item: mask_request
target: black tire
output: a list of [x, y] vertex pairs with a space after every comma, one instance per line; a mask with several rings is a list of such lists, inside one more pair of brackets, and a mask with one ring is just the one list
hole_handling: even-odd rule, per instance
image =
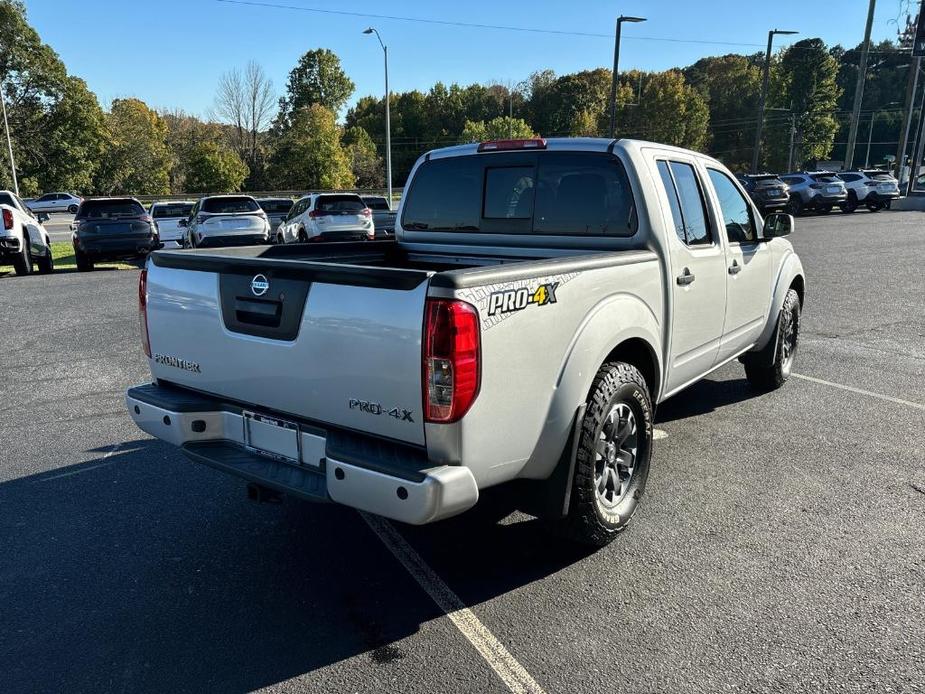
[[801, 308], [799, 297], [795, 289], [789, 289], [778, 317], [777, 341], [774, 361], [770, 366], [761, 364], [747, 354], [743, 361], [747, 379], [754, 388], [763, 391], [770, 391], [781, 387], [790, 377], [793, 362], [799, 339]]
[[282, 233], [278, 233], [280, 234], [277, 234], [276, 241], [277, 245], [283, 245], [285, 242]]
[[796, 195], [790, 197], [785, 209], [787, 213], [795, 217], [801, 214], [803, 207], [802, 199]]
[[308, 243], [308, 237], [304, 229], [299, 229], [297, 239], [298, 243]]
[[817, 209], [818, 214], [825, 215], [829, 214], [832, 210], [832, 206], [824, 206]]
[[78, 249], [75, 249], [75, 258], [77, 270], [81, 272], [93, 271], [94, 267], [93, 263], [87, 255]]
[[70, 205], [69, 205], [67, 209], [68, 213], [72, 214], [76, 214], [78, 211], [78, 205], [74, 204]]
[[880, 202], [875, 202], [873, 203], [866, 203], [866, 207], [869, 211], [873, 213], [881, 211], [885, 207], [884, 203]]
[[850, 191], [848, 195], [848, 199], [840, 206], [843, 213], [848, 213], [846, 214], [854, 213], [858, 207], [858, 203], [856, 195], [854, 191]]
[[28, 235], [24, 230], [23, 237], [23, 247], [20, 254], [13, 260], [13, 266], [16, 275], [22, 276], [27, 275], [32, 273], [32, 260], [30, 244], [30, 240]]
[[[622, 362], [611, 362], [601, 366], [593, 382], [580, 432], [568, 515], [559, 522], [559, 529], [563, 535], [576, 542], [597, 547], [605, 546], [626, 527], [637, 508], [644, 492], [650, 462], [654, 412], [646, 382], [636, 367]], [[615, 488], [618, 481], [621, 489]]]
[[46, 250], [46, 255], [39, 258], [36, 261], [38, 268], [40, 274], [51, 274], [54, 270], [54, 260], [50, 244]]

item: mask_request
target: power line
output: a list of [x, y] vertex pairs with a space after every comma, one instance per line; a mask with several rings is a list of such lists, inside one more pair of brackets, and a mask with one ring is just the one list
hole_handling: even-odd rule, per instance
[[[446, 26], [520, 32], [607, 39], [612, 40], [613, 34], [571, 31], [508, 25], [497, 25], [426, 18], [328, 9], [269, 2], [259, 2], [255, 0], [215, 0], [226, 4], [290, 10], [330, 15], [345, 16], [369, 19], [378, 19], [419, 23]], [[657, 37], [633, 35], [627, 39], [662, 42], [734, 46], [761, 47], [761, 44], [753, 43]]]

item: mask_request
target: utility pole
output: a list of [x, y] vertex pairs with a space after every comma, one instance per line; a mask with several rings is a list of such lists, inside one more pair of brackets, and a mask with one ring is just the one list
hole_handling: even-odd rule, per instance
[[19, 190], [14, 157], [12, 148], [10, 131], [8, 123], [5, 105], [4, 85], [0, 81], [0, 106], [2, 106], [2, 112], [8, 147], [14, 191], [17, 197], [19, 196]]
[[762, 87], [759, 100], [755, 142], [753, 150], [753, 155], [751, 173], [758, 173], [758, 169], [766, 100], [769, 86], [770, 70], [770, 66], [773, 38], [776, 34], [785, 35], [789, 35], [799, 33], [795, 31], [773, 29], [768, 32], [768, 40], [763, 73]]
[[645, 18], [620, 15], [617, 20], [615, 34], [614, 54], [610, 100], [610, 121], [609, 134], [610, 138], [615, 138], [616, 108], [616, 101], [618, 78], [618, 70], [622, 24], [623, 22], [636, 23], [647, 21]]
[[867, 64], [871, 33], [875, 10], [876, 0], [870, 0], [863, 45], [860, 59], [854, 99], [853, 111], [850, 125], [847, 149], [844, 166], [846, 170], [852, 168], [859, 124], [859, 120], [865, 85]]
[[794, 142], [796, 130], [795, 119], [795, 114], [791, 111], [790, 137], [789, 144], [787, 170], [788, 172], [793, 170]]
[[389, 209], [393, 206], [392, 169], [391, 135], [390, 124], [390, 97], [388, 67], [388, 48], [384, 43], [378, 31], [373, 27], [369, 27], [362, 32], [365, 34], [375, 34], [382, 48], [384, 55], [385, 89], [385, 118], [386, 140], [386, 158], [388, 198]]
[[904, 115], [901, 135], [896, 157], [896, 177], [898, 181], [902, 181], [902, 175], [908, 143], [917, 88], [919, 71], [921, 66], [921, 58], [915, 58], [910, 66], [910, 73], [907, 79], [907, 88], [905, 101], [906, 107], [906, 111]]

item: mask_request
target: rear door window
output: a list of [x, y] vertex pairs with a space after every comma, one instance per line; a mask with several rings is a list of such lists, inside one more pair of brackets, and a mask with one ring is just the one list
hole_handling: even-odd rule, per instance
[[690, 245], [710, 245], [712, 241], [707, 222], [705, 202], [698, 178], [692, 165], [688, 163], [671, 161], [669, 167], [676, 186], [683, 214], [686, 243]]
[[657, 165], [658, 171], [668, 200], [675, 231], [676, 234], [683, 243], [687, 243], [684, 221], [676, 188], [669, 169], [667, 161], [662, 160], [658, 160]]

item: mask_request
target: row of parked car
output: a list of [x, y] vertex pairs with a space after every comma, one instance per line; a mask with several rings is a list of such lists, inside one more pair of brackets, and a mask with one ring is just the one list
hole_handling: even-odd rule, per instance
[[75, 214], [71, 227], [76, 266], [79, 271], [92, 270], [97, 262], [140, 258], [159, 248], [249, 245], [259, 244], [382, 239], [394, 235], [395, 214], [384, 196], [361, 196], [354, 193], [311, 193], [295, 201], [289, 198], [256, 199], [252, 196], [239, 194], [207, 196], [195, 201], [156, 201], [146, 208], [136, 198], [122, 197], [83, 199], [67, 194], [51, 193], [26, 203], [10, 191], [0, 191], [3, 227], [0, 236], [0, 263], [13, 264], [16, 274], [29, 274], [37, 264], [40, 272], [53, 272], [54, 263], [50, 238], [43, 225], [49, 218], [49, 212], [71, 212]]
[[742, 174], [737, 177], [757, 206], [764, 212], [785, 210], [794, 216], [811, 211], [826, 215], [835, 207], [846, 213], [852, 213], [863, 206], [873, 213], [889, 207], [892, 201], [900, 196], [898, 181], [887, 171], [873, 169], [848, 171], [836, 172], [825, 171], [797, 172], [781, 175], [769, 173], [761, 174]]

